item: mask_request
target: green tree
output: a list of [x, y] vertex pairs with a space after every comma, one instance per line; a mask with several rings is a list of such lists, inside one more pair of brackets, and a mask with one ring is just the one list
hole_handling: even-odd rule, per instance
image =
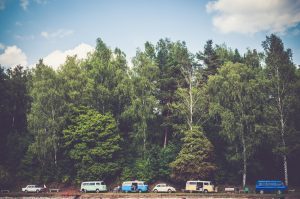
[[19, 65], [7, 70], [6, 69], [6, 73], [0, 65], [0, 137], [1, 135], [0, 144], [0, 160], [1, 158], [0, 167], [2, 180], [0, 180], [5, 186], [9, 186], [11, 182], [18, 180], [18, 169], [21, 163], [21, 160], [24, 155], [29, 143], [29, 140], [27, 128], [27, 116], [26, 114], [29, 108], [30, 104], [30, 99], [28, 93], [28, 84], [30, 77], [30, 73], [25, 69]]
[[213, 75], [217, 73], [217, 69], [221, 66], [220, 60], [213, 45], [213, 41], [212, 40], [208, 40], [205, 45], [204, 47], [204, 51], [197, 54], [197, 58], [202, 61], [203, 61], [204, 68], [204, 72], [203, 75], [206, 82], [208, 80], [208, 76]]
[[60, 138], [60, 134], [62, 130], [64, 122], [64, 116], [65, 104], [61, 87], [61, 82], [56, 72], [50, 67], [45, 65], [41, 59], [40, 61], [33, 70], [32, 75], [32, 80], [30, 90], [30, 95], [32, 99], [31, 109], [28, 115], [28, 119], [29, 129], [34, 138], [33, 143], [29, 146], [28, 153], [32, 153], [39, 163], [41, 170], [41, 174], [44, 179], [48, 179], [48, 177], [57, 177], [58, 157]]
[[[156, 46], [156, 62], [159, 68], [158, 84], [159, 84], [158, 94], [158, 98], [161, 106], [161, 126], [163, 129], [163, 143], [164, 149], [167, 145], [167, 144], [172, 138], [174, 130], [174, 126], [176, 126], [177, 118], [172, 109], [172, 104], [177, 101], [176, 92], [177, 88], [181, 85], [183, 81], [183, 77], [180, 70], [181, 65], [180, 58], [186, 53], [187, 49], [185, 42], [172, 42], [168, 39], [160, 39]], [[150, 50], [145, 50], [151, 52], [151, 47]]]
[[221, 119], [222, 134], [226, 137], [230, 144], [238, 153], [234, 152], [232, 157], [239, 159], [241, 159], [243, 180], [242, 179], [243, 188], [246, 184], [247, 170], [248, 160], [253, 152], [254, 148], [258, 144], [260, 131], [258, 129], [259, 116], [262, 114], [261, 104], [260, 103], [264, 101], [265, 97], [261, 90], [266, 82], [257, 71], [243, 64], [228, 62], [220, 69], [218, 74], [209, 78], [208, 85], [208, 90], [210, 105], [210, 114], [214, 115], [215, 114], [219, 115]]
[[248, 66], [250, 66], [254, 68], [258, 68], [262, 66], [261, 65], [263, 58], [263, 53], [258, 53], [256, 49], [250, 50], [252, 49], [247, 49], [247, 51], [244, 56], [244, 63]]
[[295, 80], [295, 67], [292, 61], [292, 53], [290, 49], [285, 50], [282, 40], [278, 37], [273, 34], [266, 37], [266, 40], [262, 44], [265, 51], [265, 58], [267, 78], [271, 81], [271, 85], [269, 89], [270, 101], [272, 108], [273, 106], [274, 123], [272, 123], [276, 128], [274, 133], [280, 136], [281, 144], [277, 146], [279, 150], [276, 150], [282, 155], [283, 161], [285, 184], [288, 185], [288, 159], [287, 161], [288, 149], [289, 147], [286, 141], [287, 135], [290, 128], [288, 125], [292, 102], [295, 98], [295, 94], [293, 88], [293, 84]]
[[88, 180], [99, 179], [111, 180], [121, 168], [120, 161], [120, 146], [121, 138], [117, 131], [116, 123], [113, 117], [109, 114], [103, 115], [94, 109], [81, 106], [77, 108], [73, 107], [73, 113], [70, 119], [70, 124], [63, 132], [63, 144], [68, 156], [73, 162], [76, 172], [76, 181]]
[[[126, 111], [132, 119], [134, 130], [137, 133], [133, 134], [136, 139], [136, 144], [141, 142], [138, 140], [142, 140], [142, 150], [144, 155], [146, 149], [147, 139], [149, 136], [148, 127], [150, 120], [154, 119], [158, 111], [158, 101], [155, 96], [157, 89], [157, 84], [156, 77], [158, 73], [158, 68], [156, 64], [153, 59], [149, 58], [145, 53], [138, 51], [136, 56], [133, 60], [133, 71], [132, 78], [134, 89], [133, 95], [131, 97], [131, 104]], [[135, 146], [138, 148], [140, 146]]]
[[184, 181], [194, 179], [202, 179], [207, 178], [211, 176], [213, 171], [215, 171], [216, 167], [212, 162], [214, 157], [213, 150], [213, 146], [209, 140], [205, 137], [202, 131], [198, 128], [194, 127], [193, 130], [186, 131], [186, 134], [183, 139], [183, 145], [178, 155], [174, 161], [170, 165], [172, 169], [172, 178], [179, 181]]

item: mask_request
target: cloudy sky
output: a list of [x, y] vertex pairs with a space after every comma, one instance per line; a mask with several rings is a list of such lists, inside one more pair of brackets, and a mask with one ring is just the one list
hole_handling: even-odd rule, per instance
[[27, 66], [32, 66], [42, 57], [45, 63], [55, 68], [64, 62], [66, 56], [77, 54], [79, 58], [84, 58], [89, 51], [94, 51], [95, 41], [99, 36], [111, 48], [118, 47], [127, 54], [128, 60], [135, 55], [136, 48], [142, 47], [147, 40], [155, 43], [161, 38], [167, 37], [174, 41], [179, 40], [186, 41], [190, 51], [194, 53], [202, 50], [206, 40], [211, 39], [217, 44], [226, 43], [229, 47], [238, 48], [243, 54], [247, 47], [262, 50], [261, 43], [269, 33], [276, 33], [282, 38], [286, 47], [292, 49], [295, 63], [300, 65], [300, 0], [217, 0], [213, 1], [203, 0], [0, 0], [0, 62], [2, 66], [8, 67], [20, 64]]

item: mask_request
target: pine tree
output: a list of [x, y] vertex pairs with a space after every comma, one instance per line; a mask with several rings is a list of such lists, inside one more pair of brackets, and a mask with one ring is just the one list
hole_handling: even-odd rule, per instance
[[214, 152], [213, 146], [210, 141], [206, 138], [201, 130], [195, 126], [192, 130], [187, 131], [185, 136], [183, 139], [183, 145], [178, 155], [174, 161], [170, 165], [172, 169], [172, 178], [179, 181], [183, 181], [199, 179], [205, 179], [211, 176], [212, 172], [216, 170], [216, 167], [213, 162], [214, 156], [213, 150]]

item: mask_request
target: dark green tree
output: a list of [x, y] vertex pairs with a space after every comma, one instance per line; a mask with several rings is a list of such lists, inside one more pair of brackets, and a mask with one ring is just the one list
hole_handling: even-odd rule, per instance
[[261, 103], [263, 103], [266, 97], [261, 90], [266, 83], [260, 72], [251, 68], [243, 64], [228, 62], [220, 69], [218, 74], [209, 78], [208, 85], [208, 90], [210, 105], [210, 113], [219, 115], [221, 119], [222, 136], [225, 136], [233, 150], [231, 155], [227, 154], [231, 158], [242, 162], [242, 170], [243, 178], [242, 183], [244, 188], [246, 184], [247, 168], [249, 158], [253, 153], [253, 151], [259, 142], [259, 136], [261, 132], [258, 127], [259, 123], [259, 119], [262, 114]]
[[203, 76], [206, 82], [208, 80], [208, 76], [213, 75], [217, 73], [217, 69], [221, 66], [220, 60], [213, 46], [213, 42], [212, 40], [208, 40], [205, 45], [204, 48], [203, 52], [201, 52], [197, 53], [197, 58], [202, 61], [203, 61], [203, 65], [204, 69]]
[[285, 184], [288, 185], [288, 150], [290, 146], [287, 142], [288, 132], [291, 128], [289, 125], [289, 120], [292, 102], [296, 99], [293, 85], [296, 77], [295, 72], [295, 67], [292, 61], [292, 53], [290, 49], [285, 50], [282, 40], [277, 36], [273, 34], [266, 37], [266, 39], [262, 44], [265, 51], [266, 74], [271, 83], [269, 90], [270, 102], [271, 107], [273, 113], [271, 115], [273, 119], [272, 124], [276, 127], [273, 132], [279, 139], [281, 144], [277, 144], [277, 152], [281, 155], [283, 159], [283, 163]]
[[216, 167], [213, 162], [214, 158], [213, 146], [210, 141], [206, 138], [201, 130], [195, 126], [192, 130], [187, 131], [183, 139], [183, 144], [181, 149], [178, 155], [174, 161], [170, 165], [172, 169], [172, 178], [178, 181], [185, 181], [195, 179], [193, 180], [200, 179], [204, 179], [212, 176], [212, 172], [216, 170]]
[[76, 181], [79, 182], [83, 180], [87, 180], [102, 179], [110, 181], [117, 173], [121, 169], [120, 158], [120, 146], [121, 138], [117, 131], [116, 123], [113, 117], [109, 114], [103, 115], [94, 109], [81, 106], [77, 108], [74, 106], [72, 116], [70, 119], [70, 124], [63, 132], [63, 144], [68, 156], [73, 162], [76, 173]]

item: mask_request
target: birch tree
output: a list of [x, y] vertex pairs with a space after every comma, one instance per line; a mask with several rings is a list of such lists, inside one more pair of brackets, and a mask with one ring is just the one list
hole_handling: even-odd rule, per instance
[[292, 101], [294, 97], [293, 86], [292, 86], [295, 79], [295, 67], [292, 61], [292, 53], [290, 49], [285, 50], [281, 39], [273, 34], [266, 37], [266, 40], [262, 44], [265, 51], [266, 58], [265, 58], [267, 78], [271, 81], [271, 84], [269, 92], [270, 102], [271, 107], [273, 107], [273, 113], [275, 117], [275, 123], [273, 123], [276, 127], [275, 133], [280, 136], [281, 143], [278, 147], [283, 159], [283, 164], [285, 184], [288, 185], [288, 162], [287, 158], [288, 152], [288, 146], [286, 140], [288, 131], [289, 115], [291, 108]]
[[228, 62], [221, 68], [215, 76], [211, 76], [208, 81], [208, 91], [210, 103], [210, 114], [216, 114], [220, 115], [222, 122], [221, 121], [222, 133], [231, 145], [233, 145], [235, 149], [231, 157], [235, 157], [242, 162], [242, 184], [244, 188], [246, 185], [248, 160], [252, 153], [258, 141], [259, 133], [260, 133], [256, 127], [258, 121], [257, 117], [260, 113], [261, 109], [257, 102], [260, 102], [264, 98], [259, 90], [263, 84], [263, 78], [260, 83], [258, 80], [261, 77], [257, 74], [257, 71], [243, 64]]

